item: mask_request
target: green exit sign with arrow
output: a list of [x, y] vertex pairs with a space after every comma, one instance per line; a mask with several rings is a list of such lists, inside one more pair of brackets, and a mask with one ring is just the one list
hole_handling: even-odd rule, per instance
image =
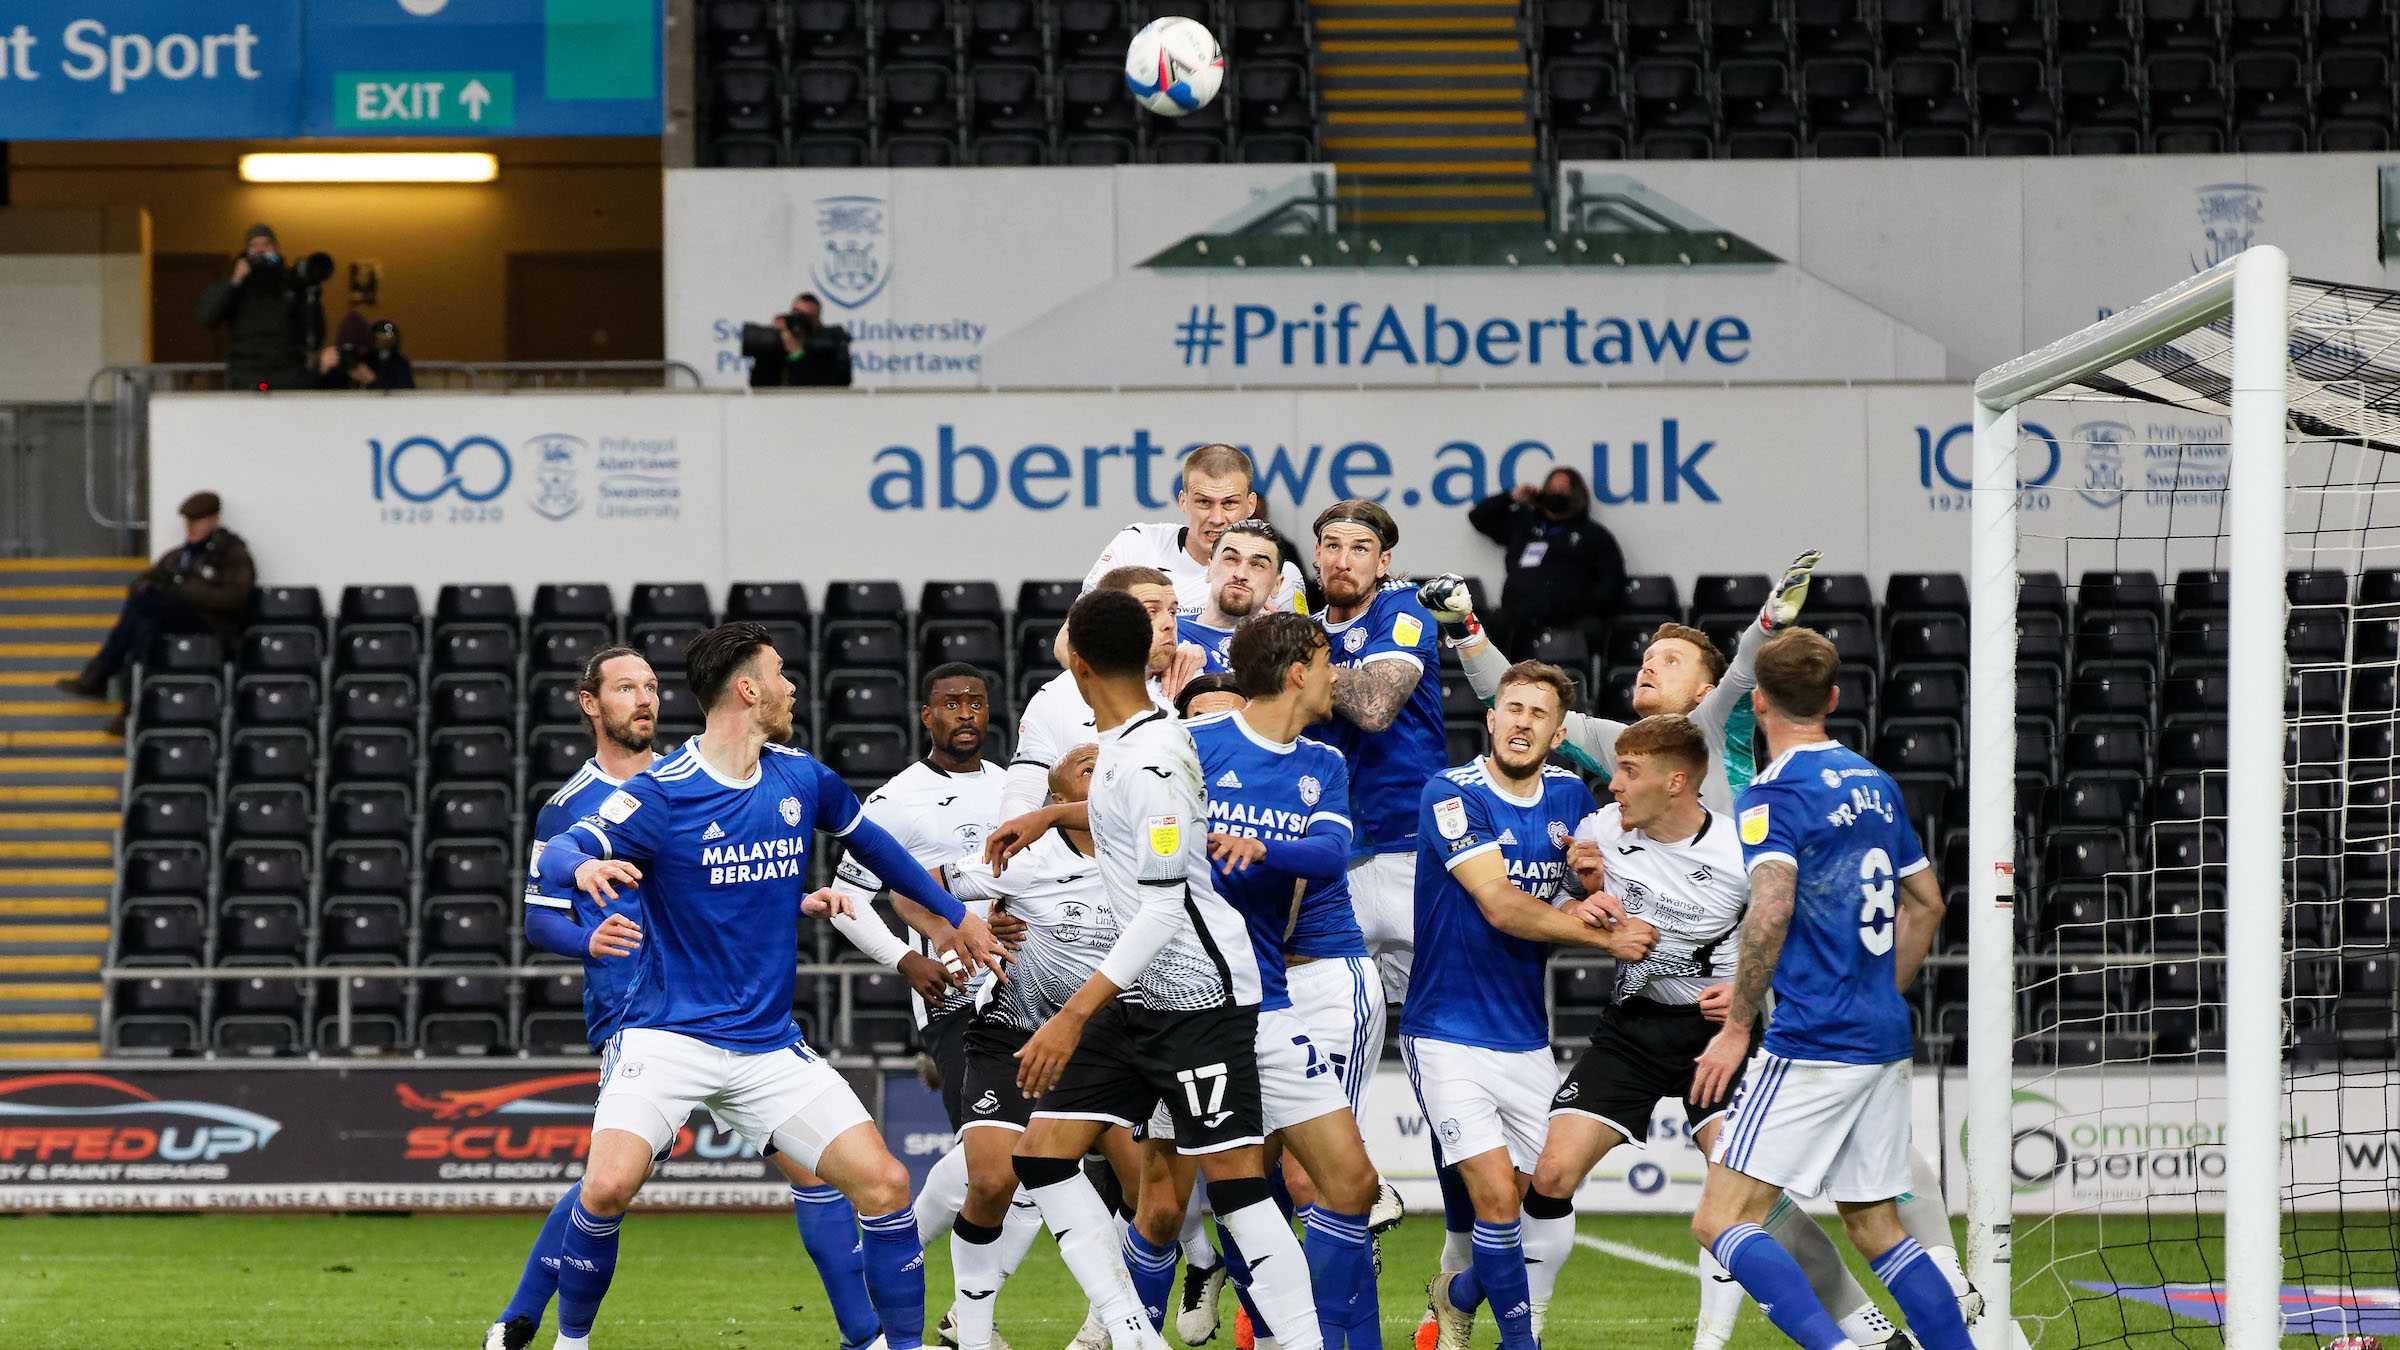
[[335, 77], [336, 124], [339, 128], [381, 132], [443, 130], [475, 131], [508, 129], [515, 123], [515, 76], [507, 71], [459, 72], [342, 73]]

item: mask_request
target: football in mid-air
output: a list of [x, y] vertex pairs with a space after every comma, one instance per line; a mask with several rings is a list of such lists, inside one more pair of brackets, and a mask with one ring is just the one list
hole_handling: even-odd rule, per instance
[[1208, 27], [1193, 19], [1173, 16], [1156, 19], [1135, 34], [1127, 51], [1126, 80], [1134, 96], [1151, 111], [1168, 116], [1181, 116], [1205, 106], [1217, 95], [1223, 80], [1225, 64], [1221, 46]]

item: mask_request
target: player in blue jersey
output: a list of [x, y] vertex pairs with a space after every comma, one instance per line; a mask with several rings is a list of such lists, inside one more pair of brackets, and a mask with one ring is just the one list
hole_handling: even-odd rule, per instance
[[1322, 621], [1333, 648], [1335, 718], [1310, 730], [1312, 735], [1342, 751], [1349, 763], [1354, 837], [1349, 881], [1365, 941], [1381, 968], [1388, 999], [1405, 1001], [1413, 946], [1418, 804], [1425, 783], [1447, 767], [1447, 742], [1441, 716], [1437, 625], [1418, 600], [1413, 585], [1389, 576], [1400, 531], [1388, 511], [1372, 501], [1348, 500], [1327, 507], [1315, 520], [1316, 562], [1326, 597]]
[[[534, 832], [535, 865], [529, 872], [523, 928], [530, 944], [583, 962], [587, 1035], [595, 1051], [615, 1034], [624, 1007], [626, 978], [640, 942], [639, 890], [623, 889], [605, 912], [574, 891], [545, 891], [535, 878], [541, 841], [570, 827], [657, 759], [652, 744], [658, 707], [657, 678], [647, 661], [632, 648], [614, 647], [594, 652], [586, 661], [578, 685], [579, 702], [595, 734], [595, 754], [537, 813]], [[801, 1236], [820, 1274], [847, 1346], [869, 1346], [881, 1333], [865, 1287], [855, 1214], [848, 1200], [786, 1157], [774, 1156], [790, 1183]], [[485, 1350], [520, 1350], [531, 1343], [558, 1283], [559, 1247], [582, 1189], [571, 1184], [546, 1219], [512, 1300], [486, 1332]]]
[[923, 1320], [923, 1252], [908, 1201], [908, 1179], [848, 1084], [805, 1044], [791, 1015], [799, 917], [847, 908], [848, 899], [828, 890], [803, 897], [816, 828], [839, 835], [876, 875], [956, 928], [948, 946], [972, 966], [1000, 961], [989, 928], [940, 888], [895, 839], [864, 817], [856, 797], [825, 765], [780, 743], [790, 735], [793, 689], [765, 628], [739, 622], [705, 632], [687, 650], [687, 679], [708, 720], [704, 733], [632, 779], [572, 828], [546, 841], [538, 865], [544, 886], [572, 885], [606, 909], [621, 884], [642, 882], [643, 929], [619, 1030], [608, 1043], [587, 1168], [560, 1252], [560, 1350], [582, 1350], [614, 1271], [620, 1217], [693, 1108], [703, 1104], [762, 1152], [769, 1146], [841, 1190], [859, 1212], [866, 1284], [890, 1350], [920, 1346]]
[[1281, 539], [1264, 521], [1246, 520], [1227, 526], [1216, 542], [1207, 575], [1208, 599], [1199, 614], [1179, 616], [1177, 625], [1179, 643], [1197, 647], [1203, 653], [1202, 673], [1224, 673], [1232, 670], [1230, 648], [1235, 627], [1244, 619], [1265, 609], [1281, 580], [1283, 548]]
[[1848, 1350], [1853, 1344], [1819, 1302], [1797, 1263], [1760, 1224], [1786, 1190], [1805, 1197], [1827, 1192], [1840, 1210], [1848, 1236], [1901, 1306], [1912, 1334], [1930, 1350], [1969, 1350], [1969, 1338], [1951, 1284], [1900, 1221], [1893, 1200], [1909, 1189], [1911, 1022], [1901, 991], [1914, 979], [1944, 910], [1940, 890], [1891, 778], [1826, 734], [1823, 719], [1835, 708], [1838, 654], [1821, 634], [1799, 627], [1772, 637], [1759, 651], [1752, 703], [1773, 760], [1739, 796], [1737, 818], [1750, 895], [1725, 1023], [1697, 1060], [1690, 1099], [1704, 1106], [1718, 1099], [1745, 1058], [1772, 989], [1775, 1009], [1714, 1146], [1693, 1232], [1787, 1335], [1807, 1350]]
[[1534, 1350], [1537, 1340], [1519, 1227], [1520, 1202], [1543, 1148], [1551, 1099], [1561, 1080], [1551, 1049], [1544, 981], [1551, 944], [1585, 945], [1628, 961], [1646, 957], [1658, 933], [1605, 894], [1588, 896], [1558, 908], [1573, 831], [1597, 806], [1579, 776], [1544, 762], [1559, 743], [1575, 688], [1563, 669], [1521, 661], [1505, 674], [1486, 718], [1491, 741], [1486, 756], [1440, 774], [1421, 789], [1416, 878], [1417, 964], [1401, 1022], [1403, 1053], [1442, 1164], [1458, 1169], [1474, 1215], [1468, 1268], [1438, 1273], [1427, 1291], [1443, 1350], [1466, 1350], [1477, 1303], [1492, 1303], [1504, 1350]]

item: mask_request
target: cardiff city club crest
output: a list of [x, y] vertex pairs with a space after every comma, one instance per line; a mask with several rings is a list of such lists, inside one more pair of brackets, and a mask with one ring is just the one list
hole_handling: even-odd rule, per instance
[[819, 244], [817, 253], [810, 261], [810, 276], [822, 298], [845, 309], [859, 308], [878, 296], [891, 279], [889, 204], [881, 197], [848, 195], [819, 198], [814, 203]]

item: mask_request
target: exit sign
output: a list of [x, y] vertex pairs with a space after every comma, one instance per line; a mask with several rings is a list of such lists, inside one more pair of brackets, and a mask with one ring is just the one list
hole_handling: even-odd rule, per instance
[[515, 76], [509, 71], [451, 72], [341, 73], [334, 77], [336, 126], [341, 129], [378, 132], [442, 130], [475, 131], [508, 129], [515, 124]]

